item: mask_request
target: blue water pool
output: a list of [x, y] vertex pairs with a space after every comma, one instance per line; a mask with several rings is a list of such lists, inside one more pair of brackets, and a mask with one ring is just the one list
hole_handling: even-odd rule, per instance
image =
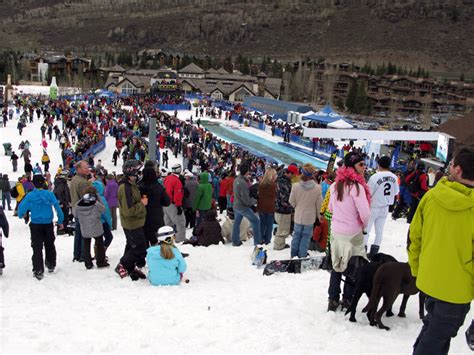
[[257, 151], [264, 155], [272, 157], [279, 162], [287, 165], [293, 162], [300, 164], [310, 163], [319, 168], [326, 168], [327, 163], [295, 150], [265, 139], [260, 136], [248, 132], [243, 130], [235, 129], [221, 125], [209, 124], [206, 122], [202, 122], [202, 125], [208, 130], [220, 138], [232, 143], [239, 143], [247, 147], [251, 150]]

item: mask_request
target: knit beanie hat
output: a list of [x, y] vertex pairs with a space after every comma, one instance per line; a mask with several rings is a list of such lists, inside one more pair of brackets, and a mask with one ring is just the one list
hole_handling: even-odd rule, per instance
[[364, 161], [364, 156], [361, 154], [354, 152], [348, 152], [344, 158], [344, 166], [346, 167], [350, 167], [354, 168], [356, 164], [362, 161]]

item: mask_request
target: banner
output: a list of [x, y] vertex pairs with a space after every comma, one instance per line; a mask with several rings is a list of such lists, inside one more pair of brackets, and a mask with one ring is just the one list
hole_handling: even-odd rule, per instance
[[329, 173], [333, 171], [335, 162], [339, 151], [338, 149], [335, 149], [332, 153], [328, 161], [326, 172], [327, 173]]
[[396, 168], [398, 164], [397, 164], [400, 151], [400, 146], [397, 145], [393, 151], [392, 153], [390, 167], [391, 169], [395, 169]]
[[101, 141], [95, 144], [91, 147], [82, 155], [82, 159], [86, 159], [91, 154], [95, 156], [97, 153], [105, 149], [106, 146], [106, 142], [104, 137]]
[[447, 161], [449, 150], [449, 142], [451, 137], [448, 135], [444, 134], [440, 132], [439, 134], [437, 146], [436, 157], [442, 161], [446, 163]]

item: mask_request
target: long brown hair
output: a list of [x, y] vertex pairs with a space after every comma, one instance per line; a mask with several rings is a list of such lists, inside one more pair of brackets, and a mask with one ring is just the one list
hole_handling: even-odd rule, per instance
[[169, 243], [165, 242], [161, 242], [160, 244], [161, 250], [160, 249], [160, 254], [164, 259], [169, 260], [174, 258], [174, 254], [172, 249], [174, 245], [173, 241], [172, 239]]
[[344, 196], [344, 188], [347, 187], [349, 188], [351, 185], [355, 185], [357, 190], [357, 196], [359, 193], [359, 184], [358, 182], [347, 179], [346, 180], [340, 181], [336, 183], [336, 191], [337, 199], [338, 201], [342, 201]]

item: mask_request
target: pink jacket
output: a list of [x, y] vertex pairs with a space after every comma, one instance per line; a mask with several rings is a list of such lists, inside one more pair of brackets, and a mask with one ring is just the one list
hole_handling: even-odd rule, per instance
[[329, 210], [333, 212], [331, 223], [331, 230], [335, 233], [345, 235], [352, 236], [360, 232], [366, 228], [370, 217], [370, 204], [363, 186], [359, 186], [359, 193], [357, 193], [357, 188], [353, 185], [344, 191], [344, 197], [342, 201], [337, 200], [335, 188], [336, 188], [336, 182], [330, 186], [330, 193]]

